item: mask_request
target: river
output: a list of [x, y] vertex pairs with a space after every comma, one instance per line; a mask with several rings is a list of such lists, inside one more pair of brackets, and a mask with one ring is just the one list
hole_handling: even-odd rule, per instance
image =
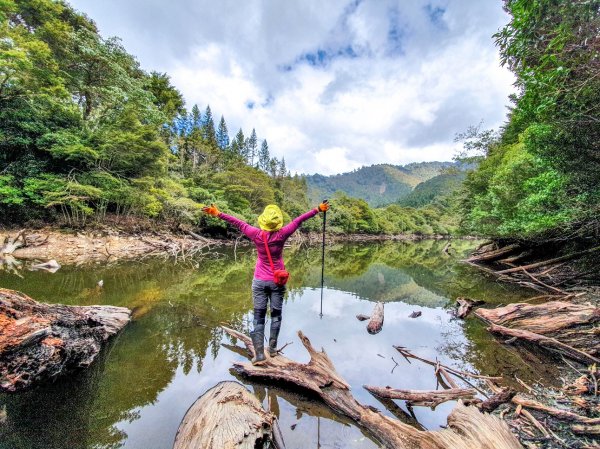
[[[133, 308], [133, 319], [89, 369], [21, 394], [0, 395], [0, 449], [171, 449], [178, 425], [193, 401], [221, 380], [237, 379], [231, 370], [232, 362], [245, 359], [242, 352], [231, 350], [232, 340], [219, 329], [222, 323], [247, 332], [252, 320], [250, 288], [255, 252], [247, 246], [234, 253], [231, 248], [221, 248], [195, 261], [148, 260], [81, 267], [67, 266], [54, 273], [21, 270], [22, 277], [0, 271], [0, 286], [22, 291], [38, 301], [78, 305], [109, 304]], [[286, 249], [287, 269], [292, 273], [284, 309], [280, 343], [293, 342], [283, 350], [288, 358], [308, 362], [308, 355], [296, 335], [301, 329], [317, 348], [324, 348], [342, 377], [351, 385], [353, 394], [361, 403], [371, 405], [392, 416], [386, 407], [361, 387], [365, 384], [408, 389], [435, 389], [437, 383], [432, 367], [414, 360], [409, 364], [392, 346], [402, 345], [421, 357], [439, 360], [454, 367], [487, 375], [500, 375], [551, 386], [558, 376], [549, 363], [493, 339], [478, 319], [457, 320], [449, 313], [458, 295], [481, 299], [492, 305], [505, 304], [536, 296], [534, 292], [499, 283], [460, 261], [477, 243], [470, 241], [453, 241], [451, 257], [442, 252], [445, 241], [334, 244], [327, 248], [324, 291], [322, 304], [320, 285], [321, 248], [303, 247]], [[379, 448], [369, 435], [348, 420], [336, 415], [320, 402], [277, 386], [258, 384], [239, 378], [278, 417], [288, 449], [325, 448]], [[435, 429], [444, 424], [454, 403], [445, 403], [435, 409], [414, 407], [414, 416], [424, 428]], [[357, 321], [356, 314], [370, 314], [376, 301], [385, 302], [384, 328], [378, 335], [368, 335], [365, 322]], [[418, 318], [408, 317], [414, 311], [422, 312]], [[95, 287], [101, 279], [104, 288]], [[401, 400], [395, 403], [406, 410]]]

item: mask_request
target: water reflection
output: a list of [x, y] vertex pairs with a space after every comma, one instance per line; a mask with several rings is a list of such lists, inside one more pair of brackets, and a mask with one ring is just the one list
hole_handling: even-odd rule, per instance
[[[0, 395], [0, 409], [6, 408], [5, 422], [0, 424], [0, 449], [67, 448], [170, 448], [180, 420], [196, 398], [219, 381], [235, 378], [230, 369], [233, 361], [246, 359], [243, 352], [231, 350], [232, 341], [219, 330], [222, 322], [247, 332], [252, 304], [249, 289], [255, 259], [249, 247], [235, 257], [226, 249], [218, 256], [180, 264], [159, 260], [86, 268], [64, 267], [55, 274], [19, 270], [24, 278], [0, 271], [0, 286], [21, 290], [39, 300], [72, 304], [113, 304], [133, 308], [135, 320], [116, 338], [93, 367], [73, 377], [18, 395]], [[327, 251], [323, 314], [320, 318], [320, 248], [294, 248], [286, 253], [291, 277], [280, 342], [295, 342], [286, 348], [286, 356], [304, 362], [309, 357], [295, 335], [300, 328], [318, 349], [323, 346], [359, 401], [412, 420], [401, 401], [388, 409], [364, 390], [362, 384], [421, 389], [437, 388], [431, 367], [404, 361], [391, 345], [404, 345], [419, 355], [461, 368], [493, 375], [507, 367], [526, 381], [535, 373], [523, 367], [522, 353], [497, 344], [478, 321], [456, 322], [448, 312], [449, 302], [457, 296], [470, 296], [496, 303], [513, 302], [531, 294], [495, 283], [469, 267], [457, 262], [474, 243], [464, 242], [453, 243], [458, 255], [449, 258], [441, 252], [445, 242], [430, 241], [415, 243], [391, 243], [329, 246]], [[336, 416], [323, 404], [277, 386], [254, 384], [240, 378], [279, 417], [288, 448], [327, 447], [374, 448], [378, 445], [345, 418]], [[355, 314], [370, 314], [375, 300], [386, 302], [384, 330], [375, 336], [367, 334], [365, 322], [356, 321]], [[443, 404], [434, 411], [415, 407], [415, 418], [427, 429], [442, 425], [453, 404]], [[408, 318], [413, 311], [423, 312], [419, 319]], [[547, 366], [545, 377], [558, 377]], [[104, 280], [104, 288], [96, 288], [98, 280]], [[541, 375], [538, 361], [536, 379]]]

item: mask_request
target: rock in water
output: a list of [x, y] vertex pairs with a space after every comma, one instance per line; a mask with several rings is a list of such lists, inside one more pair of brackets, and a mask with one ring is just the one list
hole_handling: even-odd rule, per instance
[[11, 392], [25, 389], [33, 385], [90, 365], [101, 350], [102, 344], [119, 331], [130, 321], [131, 311], [125, 307], [105, 306], [76, 306], [56, 305], [39, 303], [22, 293], [7, 289], [0, 289], [0, 391], [7, 391]]

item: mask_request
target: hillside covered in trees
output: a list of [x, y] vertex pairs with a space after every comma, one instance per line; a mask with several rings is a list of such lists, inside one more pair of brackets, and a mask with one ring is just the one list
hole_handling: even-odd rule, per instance
[[600, 208], [600, 100], [600, 10], [597, 2], [581, 1], [543, 1], [507, 0], [504, 5], [512, 20], [494, 36], [503, 61], [515, 74], [518, 92], [513, 98], [508, 120], [499, 132], [485, 131], [473, 127], [466, 137], [466, 160], [479, 162], [479, 167], [467, 176], [462, 203], [464, 218], [463, 226], [470, 232], [477, 232], [501, 238], [514, 238], [535, 241], [573, 241], [582, 238], [589, 246], [592, 240], [599, 240], [598, 223]]
[[375, 207], [394, 203], [409, 195], [417, 185], [439, 175], [441, 171], [456, 166], [451, 162], [421, 162], [399, 166], [388, 164], [378, 164], [360, 168], [351, 172], [328, 176], [317, 174], [306, 177], [307, 181], [309, 198], [313, 201], [332, 196], [336, 191], [342, 191], [350, 196], [364, 199], [370, 206]]

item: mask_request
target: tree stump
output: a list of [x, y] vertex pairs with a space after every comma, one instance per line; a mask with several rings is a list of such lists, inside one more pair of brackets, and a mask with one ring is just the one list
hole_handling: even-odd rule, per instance
[[279, 434], [275, 415], [264, 410], [257, 398], [238, 382], [224, 381], [211, 388], [194, 403], [186, 413], [177, 432], [173, 449], [235, 449], [280, 448], [282, 443], [274, 436]]
[[384, 305], [382, 302], [378, 302], [375, 306], [371, 315], [370, 321], [367, 326], [367, 330], [369, 334], [375, 334], [379, 333], [382, 329], [384, 318]]
[[22, 293], [12, 290], [0, 289], [0, 391], [12, 392], [27, 388], [37, 383], [57, 377], [73, 370], [89, 366], [100, 352], [103, 343], [120, 330], [129, 322], [131, 313], [128, 308], [109, 306], [78, 306], [52, 305], [39, 303]]
[[[319, 352], [315, 350], [307, 337], [298, 331], [299, 336], [311, 358], [308, 364], [299, 363], [281, 356], [270, 358], [261, 366], [254, 366], [250, 363], [234, 363], [234, 370], [245, 376], [269, 382], [276, 382], [280, 385], [292, 384], [314, 393], [336, 412], [348, 417], [372, 434], [387, 449], [522, 449], [521, 445], [505, 423], [495, 416], [481, 413], [477, 408], [464, 406], [460, 402], [448, 417], [448, 428], [437, 431], [421, 431], [399, 420], [385, 416], [372, 407], [361, 405], [353, 396], [347, 383], [336, 371], [334, 365], [323, 350]], [[225, 331], [245, 344], [250, 356], [255, 353], [250, 337], [237, 331], [223, 327]]]

